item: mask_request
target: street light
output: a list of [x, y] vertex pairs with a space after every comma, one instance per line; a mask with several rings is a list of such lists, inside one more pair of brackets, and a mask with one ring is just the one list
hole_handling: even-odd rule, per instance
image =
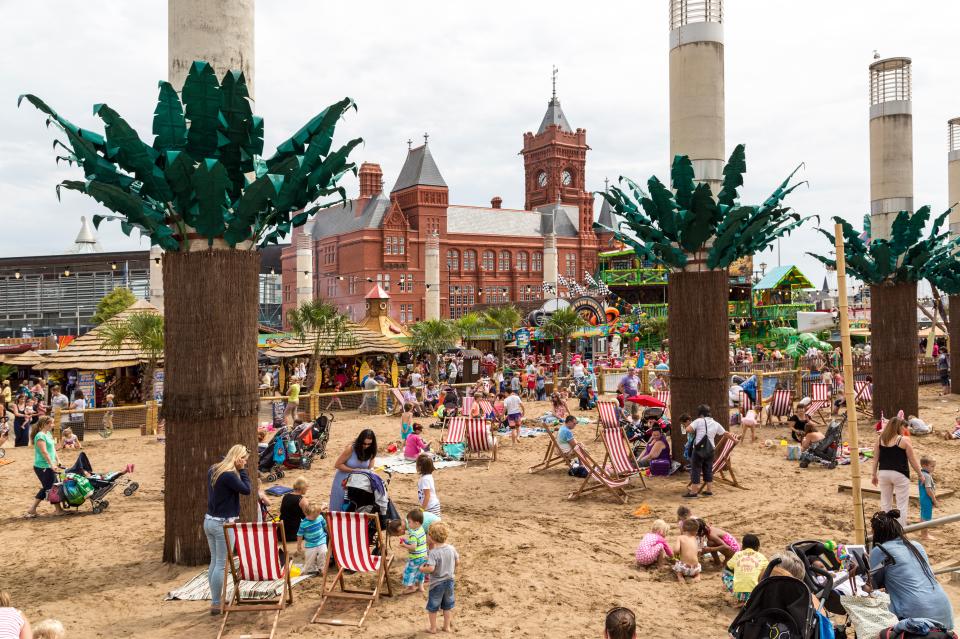
[[21, 279], [21, 273], [18, 269], [14, 274], [14, 278], [18, 280]]
[[70, 272], [71, 274], [69, 267], [66, 267], [63, 273], [64, 277], [70, 277]]
[[761, 275], [765, 275], [765, 272], [767, 265], [765, 262], [761, 262], [759, 266], [760, 266], [761, 271]]

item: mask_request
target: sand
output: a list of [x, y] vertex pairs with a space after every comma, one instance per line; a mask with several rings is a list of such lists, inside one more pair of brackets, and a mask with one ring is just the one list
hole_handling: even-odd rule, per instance
[[[624, 506], [600, 492], [571, 503], [564, 498], [580, 482], [558, 467], [532, 476], [526, 470], [542, 456], [548, 439], [539, 437], [503, 446], [501, 459], [488, 469], [482, 465], [442, 470], [435, 475], [444, 515], [462, 559], [457, 579], [456, 630], [465, 637], [600, 637], [605, 611], [621, 604], [637, 610], [642, 637], [723, 637], [736, 612], [715, 568], [707, 567], [701, 583], [681, 586], [668, 571], [636, 569], [632, 553], [654, 517], [636, 518], [631, 514], [642, 503], [675, 527], [675, 508], [684, 501], [700, 516], [739, 537], [750, 532], [758, 534], [768, 555], [795, 539], [852, 538], [851, 498], [836, 491], [838, 482], [849, 478], [849, 467], [801, 469], [784, 459], [784, 449], [741, 444], [733, 456], [738, 476], [748, 491], [719, 484], [714, 498], [681, 500], [684, 478], [651, 478], [648, 491], [635, 493]], [[207, 615], [208, 602], [164, 601], [164, 594], [188, 581], [200, 569], [161, 564], [163, 443], [133, 433], [119, 432], [110, 439], [89, 438], [86, 449], [97, 468], [117, 468], [134, 461], [141, 490], [129, 499], [114, 491], [108, 512], [94, 516], [86, 505], [77, 516], [53, 517], [49, 505], [40, 506], [44, 516], [28, 521], [19, 519], [39, 486], [32, 471], [32, 450], [7, 448], [6, 453], [16, 463], [0, 466], [0, 536], [3, 540], [0, 585], [32, 621], [54, 616], [65, 623], [70, 638], [214, 637], [220, 620]], [[312, 497], [327, 501], [333, 460], [362, 427], [374, 427], [382, 443], [398, 437], [399, 418], [341, 415], [333, 425], [329, 456], [307, 472]], [[383, 599], [370, 614], [361, 634], [372, 639], [422, 636], [426, 621], [423, 595]], [[318, 603], [319, 578], [295, 587], [295, 604], [281, 615], [278, 637], [354, 637], [361, 631], [309, 624]], [[960, 485], [959, 442], [945, 442], [939, 435], [914, 438], [917, 450], [938, 460], [936, 476], [941, 487]], [[960, 408], [960, 397], [939, 398], [933, 386], [921, 388], [922, 414], [942, 432]], [[934, 564], [960, 555], [954, 540], [960, 528], [955, 524], [936, 531], [937, 540], [925, 544]], [[395, 475], [389, 493], [403, 513], [416, 501], [416, 475]], [[941, 578], [956, 610], [960, 614], [960, 583]], [[592, 442], [593, 430], [581, 427], [577, 434], [601, 458], [602, 445]], [[872, 445], [875, 437], [871, 423], [860, 428], [862, 445]], [[943, 502], [939, 514], [959, 511], [957, 497]], [[233, 630], [249, 629], [250, 614], [230, 622]], [[785, 436], [786, 429], [761, 428], [761, 438]], [[403, 564], [401, 550], [391, 575], [398, 584]], [[528, 414], [540, 415], [547, 405], [534, 403]], [[874, 499], [866, 499], [868, 515], [879, 505]], [[293, 473], [280, 482], [293, 483]]]

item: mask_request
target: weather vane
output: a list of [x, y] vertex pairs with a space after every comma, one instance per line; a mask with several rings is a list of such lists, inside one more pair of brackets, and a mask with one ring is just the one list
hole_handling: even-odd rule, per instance
[[552, 99], [556, 100], [556, 81], [557, 77], [558, 69], [555, 65], [552, 65]]
[[426, 146], [428, 142], [429, 135], [426, 131], [423, 135], [424, 143], [425, 147]]

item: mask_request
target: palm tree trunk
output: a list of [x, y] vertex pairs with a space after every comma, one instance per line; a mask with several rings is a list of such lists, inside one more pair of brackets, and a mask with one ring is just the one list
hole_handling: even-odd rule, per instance
[[[668, 320], [671, 401], [670, 409], [673, 420], [677, 422], [681, 413], [696, 417], [698, 407], [704, 403], [711, 408], [713, 418], [726, 428], [729, 422], [728, 396], [729, 382], [728, 274], [725, 269], [670, 273], [668, 280], [669, 311]], [[686, 435], [673, 428], [671, 434], [672, 457], [681, 462]]]
[[873, 377], [873, 409], [875, 418], [895, 416], [902, 409], [905, 415], [918, 415], [918, 365], [917, 286], [915, 281], [890, 285], [871, 285], [871, 373]]
[[153, 378], [156, 367], [156, 362], [150, 361], [143, 365], [143, 376], [141, 384], [141, 397], [143, 402], [153, 401], [154, 397], [153, 388]]
[[952, 295], [949, 297], [948, 314], [949, 348], [949, 352], [951, 380], [951, 393], [956, 394], [960, 394], [960, 295]]
[[569, 352], [569, 339], [565, 337], [561, 339], [561, 351], [562, 359], [560, 368], [561, 376], [565, 376], [567, 372], [567, 364]]
[[165, 519], [163, 561], [185, 565], [197, 565], [209, 561], [209, 550], [202, 526], [206, 505], [208, 469], [235, 444], [245, 444], [251, 452], [248, 470], [252, 483], [251, 495], [241, 500], [241, 520], [253, 520], [256, 511], [257, 479], [256, 433], [258, 396], [256, 340], [257, 336], [259, 252], [238, 250], [204, 250], [199, 252], [165, 253], [163, 264], [165, 299], [165, 396], [162, 411], [166, 423], [164, 515]]

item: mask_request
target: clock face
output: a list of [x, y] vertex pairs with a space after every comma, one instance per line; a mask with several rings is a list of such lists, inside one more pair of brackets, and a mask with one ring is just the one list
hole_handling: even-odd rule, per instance
[[537, 183], [539, 187], [545, 187], [547, 183], [547, 175], [545, 171], [540, 171], [537, 175]]
[[561, 177], [563, 186], [569, 186], [573, 183], [573, 178], [572, 173], [568, 170], [564, 170]]

